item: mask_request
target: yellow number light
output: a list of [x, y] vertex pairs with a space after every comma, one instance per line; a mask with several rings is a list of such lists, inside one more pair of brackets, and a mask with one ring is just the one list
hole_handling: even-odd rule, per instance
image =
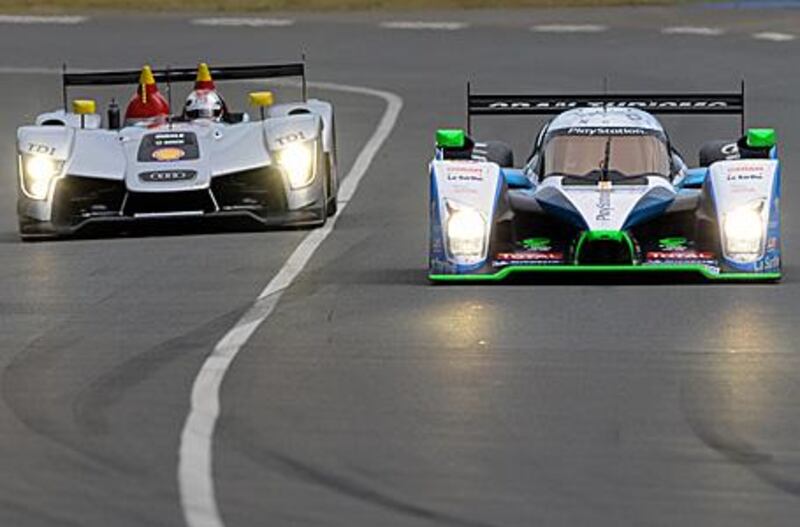
[[265, 120], [265, 108], [274, 105], [274, 96], [272, 92], [268, 91], [260, 91], [258, 92], [251, 92], [249, 95], [249, 101], [252, 106], [259, 108], [261, 120]]
[[81, 128], [85, 128], [85, 116], [97, 113], [96, 112], [96, 101], [89, 99], [80, 99], [78, 100], [74, 100], [72, 104], [73, 109], [73, 113], [80, 115], [81, 124]]
[[255, 107], [262, 108], [272, 106], [274, 103], [274, 94], [270, 91], [260, 91], [258, 92], [251, 92], [249, 95], [249, 100], [251, 105]]
[[96, 103], [94, 100], [90, 100], [74, 100], [72, 104], [73, 109], [73, 113], [80, 115], [87, 115], [96, 113]]

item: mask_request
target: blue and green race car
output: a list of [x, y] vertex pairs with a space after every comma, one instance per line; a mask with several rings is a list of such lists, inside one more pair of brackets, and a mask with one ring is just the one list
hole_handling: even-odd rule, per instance
[[[480, 95], [468, 93], [468, 130], [444, 129], [437, 131], [435, 156], [430, 165], [430, 222], [429, 277], [433, 282], [497, 281], [523, 273], [682, 273], [710, 280], [776, 281], [781, 278], [780, 166], [774, 129], [744, 127], [744, 90], [738, 93], [679, 95], [602, 95], [598, 96]], [[655, 114], [739, 115], [742, 119], [741, 139], [706, 143], [700, 151], [699, 168], [689, 168]], [[470, 132], [472, 115], [553, 115], [536, 137], [535, 146], [522, 167], [515, 167], [511, 148], [499, 141], [478, 142]]]

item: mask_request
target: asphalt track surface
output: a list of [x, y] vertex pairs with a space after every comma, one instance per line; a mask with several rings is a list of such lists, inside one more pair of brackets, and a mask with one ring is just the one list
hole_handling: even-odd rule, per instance
[[[57, 77], [46, 72], [66, 61], [77, 68], [133, 67], [145, 61], [164, 64], [273, 62], [309, 54], [311, 80], [384, 89], [403, 97], [403, 112], [332, 233], [237, 356], [222, 384], [221, 413], [213, 443], [214, 483], [218, 508], [225, 526], [557, 526], [640, 525], [767, 526], [796, 525], [800, 512], [800, 454], [797, 241], [800, 219], [791, 206], [800, 196], [793, 173], [800, 164], [798, 42], [759, 42], [735, 31], [718, 37], [663, 35], [648, 25], [714, 24], [782, 30], [800, 25], [798, 10], [760, 12], [651, 9], [643, 10], [438, 13], [433, 17], [469, 19], [474, 25], [462, 31], [391, 31], [374, 23], [378, 15], [308, 16], [290, 27], [253, 29], [192, 27], [179, 17], [102, 16], [76, 26], [3, 26], [0, 36], [0, 161], [5, 168], [0, 196], [0, 526], [184, 526], [177, 475], [179, 443], [194, 379], [205, 359], [280, 269], [308, 231], [253, 233], [187, 232], [28, 244], [16, 240], [14, 127], [59, 102]], [[784, 149], [784, 252], [786, 279], [779, 285], [564, 284], [515, 286], [428, 286], [425, 277], [427, 237], [427, 164], [435, 128], [462, 124], [464, 80], [486, 91], [598, 91], [605, 76], [616, 91], [728, 90], [748, 78], [749, 123], [777, 127]], [[330, 90], [315, 91], [336, 103], [343, 171], [347, 172], [386, 109], [381, 99]], [[704, 139], [734, 135], [737, 123], [720, 119], [670, 118], [664, 122], [689, 159]], [[504, 137], [524, 157], [539, 123], [531, 119], [487, 120], [476, 125], [478, 137]], [[535, 34], [526, 28], [539, 21], [571, 23], [620, 23], [623, 28], [595, 34]]]

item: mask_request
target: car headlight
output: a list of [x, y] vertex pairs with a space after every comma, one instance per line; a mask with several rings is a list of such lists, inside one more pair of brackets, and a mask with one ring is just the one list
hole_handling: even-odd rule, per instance
[[292, 189], [300, 189], [308, 186], [314, 181], [316, 151], [313, 143], [294, 143], [276, 152], [276, 159], [278, 163], [288, 175], [290, 185]]
[[735, 209], [725, 214], [723, 224], [726, 254], [732, 259], [742, 262], [751, 262], [756, 260], [761, 256], [764, 234], [764, 228], [763, 209], [765, 204], [764, 200], [758, 200]]
[[485, 251], [486, 229], [487, 224], [482, 214], [474, 208], [458, 205], [448, 202], [448, 207], [451, 211], [447, 221], [446, 227], [448, 246], [450, 254], [455, 257], [468, 258], [482, 258]]
[[38, 155], [24, 155], [20, 158], [22, 181], [22, 188], [24, 193], [32, 199], [43, 200], [47, 198], [52, 180], [59, 175], [63, 165], [62, 161], [55, 160], [48, 156]]

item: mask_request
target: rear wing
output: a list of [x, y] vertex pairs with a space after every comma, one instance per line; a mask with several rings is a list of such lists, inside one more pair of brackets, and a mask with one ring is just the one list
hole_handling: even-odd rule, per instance
[[[283, 64], [216, 67], [210, 67], [210, 72], [215, 81], [236, 80], [251, 80], [290, 77], [302, 77], [302, 91], [303, 101], [307, 100], [307, 86], [304, 62]], [[140, 78], [141, 70], [135, 70], [91, 72], [68, 73], [65, 65], [62, 71], [62, 89], [65, 109], [68, 105], [68, 89], [72, 86], [113, 86], [138, 84]], [[153, 74], [156, 82], [189, 82], [194, 81], [197, 73], [197, 67], [191, 68], [172, 68], [153, 70]]]
[[676, 115], [735, 115], [740, 117], [742, 133], [745, 129], [745, 85], [743, 80], [740, 92], [680, 94], [612, 94], [590, 95], [512, 95], [477, 94], [472, 93], [470, 83], [467, 84], [467, 129], [470, 134], [472, 117], [491, 115], [500, 116], [543, 115], [556, 115], [570, 109], [582, 107], [617, 108], [637, 108], [653, 114]]

